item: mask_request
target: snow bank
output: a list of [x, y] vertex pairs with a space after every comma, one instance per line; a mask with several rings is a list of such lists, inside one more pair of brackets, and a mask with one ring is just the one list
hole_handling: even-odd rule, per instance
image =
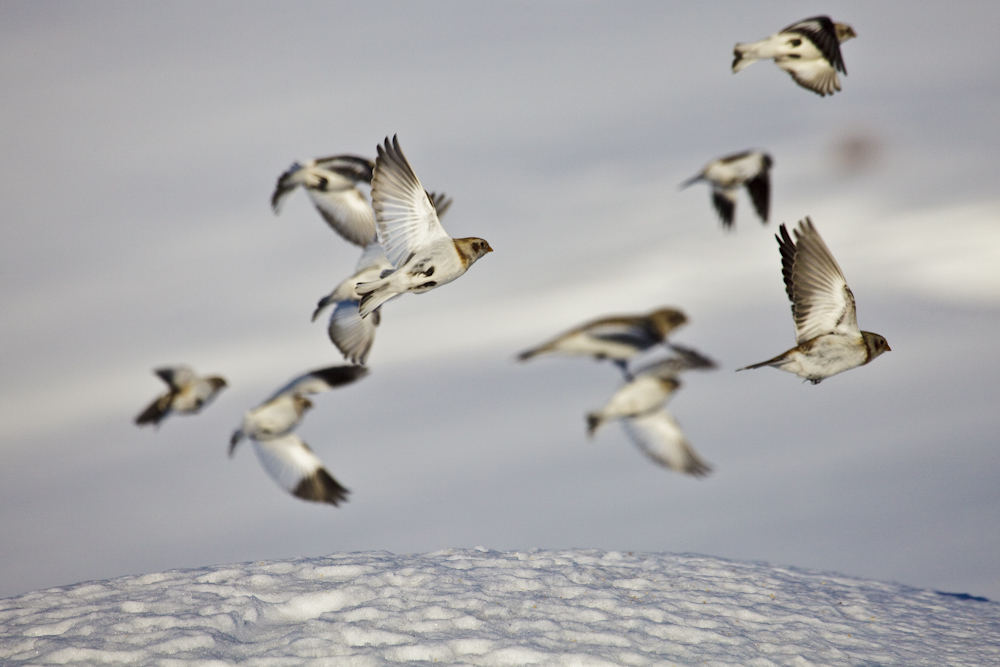
[[827, 574], [698, 556], [582, 551], [535, 551], [508, 553], [477, 549], [404, 556], [375, 552], [203, 568], [121, 578], [35, 592], [0, 601], [0, 664], [283, 665], [377, 665], [410, 662], [485, 665], [812, 665], [1000, 665], [1000, 606], [988, 601]]

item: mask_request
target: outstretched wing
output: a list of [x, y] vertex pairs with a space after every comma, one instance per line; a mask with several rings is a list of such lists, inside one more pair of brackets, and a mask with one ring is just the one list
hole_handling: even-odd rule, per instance
[[794, 60], [788, 59], [776, 63], [779, 67], [788, 72], [799, 85], [815, 92], [821, 96], [831, 95], [835, 92], [841, 90], [839, 78], [835, 70], [829, 63], [822, 59], [808, 60]]
[[745, 185], [754, 207], [758, 215], [765, 224], [768, 220], [769, 215], [770, 193], [770, 186], [769, 171], [765, 168], [761, 173], [752, 179], [748, 180]]
[[265, 403], [285, 394], [293, 394], [304, 395], [320, 393], [327, 390], [356, 381], [368, 373], [368, 369], [362, 366], [348, 365], [339, 365], [315, 370], [297, 377], [273, 394]]
[[359, 302], [351, 300], [338, 302], [329, 320], [328, 333], [330, 340], [344, 356], [347, 361], [356, 364], [365, 364], [374, 341], [376, 330], [380, 322], [380, 309], [376, 309], [369, 317], [361, 318], [359, 310]]
[[275, 439], [263, 441], [254, 441], [254, 447], [260, 462], [270, 476], [284, 489], [295, 496], [308, 501], [329, 503], [335, 506], [346, 500], [349, 491], [335, 480], [323, 466], [322, 462], [296, 434], [292, 433]]
[[799, 344], [823, 334], [836, 333], [852, 336], [861, 336], [856, 319], [855, 301], [838, 264], [807, 216], [795, 231], [796, 242], [792, 241], [784, 224], [780, 228], [780, 236], [776, 236], [782, 258], [782, 271], [787, 293], [791, 301], [797, 340]]
[[736, 200], [736, 191], [732, 189], [713, 188], [712, 193], [712, 203], [719, 216], [724, 228], [728, 229], [732, 227], [734, 219]]
[[815, 45], [828, 63], [836, 70], [847, 74], [840, 50], [840, 42], [837, 36], [836, 28], [832, 20], [826, 16], [817, 16], [797, 22], [783, 29], [781, 33], [796, 33], [806, 38]]
[[377, 147], [378, 155], [372, 181], [372, 194], [378, 237], [389, 261], [395, 268], [399, 268], [412, 254], [436, 240], [448, 237], [440, 222], [433, 203], [400, 149], [397, 139], [394, 135], [391, 144], [387, 137], [384, 144]]
[[192, 368], [184, 365], [158, 368], [154, 371], [171, 389], [178, 391], [187, 385], [195, 381], [196, 375]]
[[695, 476], [705, 476], [712, 468], [702, 461], [691, 448], [679, 426], [666, 409], [660, 409], [643, 415], [622, 419], [623, 428], [640, 450], [656, 463], [669, 469]]

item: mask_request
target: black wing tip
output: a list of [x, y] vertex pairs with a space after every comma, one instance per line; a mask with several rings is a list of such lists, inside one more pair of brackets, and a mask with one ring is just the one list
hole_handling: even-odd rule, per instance
[[335, 387], [351, 383], [365, 376], [370, 372], [368, 368], [364, 366], [354, 365], [338, 365], [313, 371], [309, 374], [322, 380], [331, 387]]
[[292, 493], [297, 497], [307, 501], [331, 504], [336, 507], [341, 503], [346, 501], [350, 491], [344, 487], [325, 470], [327, 469], [320, 467], [312, 474], [302, 479]]

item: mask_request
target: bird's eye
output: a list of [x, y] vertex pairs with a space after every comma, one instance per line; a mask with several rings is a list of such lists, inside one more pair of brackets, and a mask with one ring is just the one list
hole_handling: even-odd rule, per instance
[[801, 45], [802, 41], [799, 39], [795, 39], [791, 40], [790, 45], [793, 47], [797, 47]]

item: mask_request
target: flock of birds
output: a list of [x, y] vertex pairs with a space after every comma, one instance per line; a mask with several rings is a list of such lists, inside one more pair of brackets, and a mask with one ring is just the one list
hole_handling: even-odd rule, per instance
[[[301, 499], [338, 505], [349, 494], [294, 431], [312, 404], [307, 396], [355, 382], [368, 375], [366, 365], [385, 302], [403, 294], [428, 292], [458, 278], [493, 248], [483, 238], [451, 238], [439, 222], [452, 202], [446, 195], [426, 192], [395, 138], [386, 138], [374, 160], [342, 154], [295, 164], [279, 177], [271, 202], [275, 215], [294, 190], [304, 188], [323, 219], [345, 240], [363, 248], [354, 272], [318, 302], [312, 320], [332, 306], [327, 335], [349, 364], [317, 369], [294, 378], [249, 412], [230, 440], [230, 457], [244, 438], [252, 441], [261, 465], [282, 488]], [[634, 443], [660, 466], [701, 477], [712, 469], [696, 454], [666, 407], [685, 371], [714, 369], [717, 364], [697, 351], [668, 341], [671, 332], [688, 321], [683, 311], [663, 307], [647, 314], [603, 317], [581, 325], [517, 356], [521, 361], [552, 352], [611, 361], [621, 369], [625, 382], [603, 407], [586, 415], [589, 436], [606, 422], [619, 420]], [[854, 297], [834, 257], [807, 216], [790, 235], [783, 223], [777, 236], [783, 276], [796, 330], [796, 346], [770, 359], [738, 370], [772, 366], [814, 383], [867, 363], [890, 349], [885, 337], [858, 329]], [[841, 89], [838, 72], [846, 74], [839, 44], [857, 35], [850, 26], [819, 16], [800, 21], [759, 42], [735, 45], [732, 69], [735, 74], [757, 60], [771, 59], [803, 87], [825, 97]], [[681, 187], [707, 181], [712, 189], [712, 202], [725, 230], [733, 227], [738, 191], [745, 186], [758, 216], [765, 225], [769, 217], [771, 156], [761, 151], [745, 151], [714, 160]], [[169, 387], [134, 420], [140, 425], [157, 425], [170, 414], [195, 414], [209, 404], [228, 384], [220, 376], [199, 376], [188, 366], [173, 366], [154, 371]], [[642, 353], [662, 345], [672, 354], [633, 371], [629, 363]], [[370, 184], [371, 205], [357, 186]]]

